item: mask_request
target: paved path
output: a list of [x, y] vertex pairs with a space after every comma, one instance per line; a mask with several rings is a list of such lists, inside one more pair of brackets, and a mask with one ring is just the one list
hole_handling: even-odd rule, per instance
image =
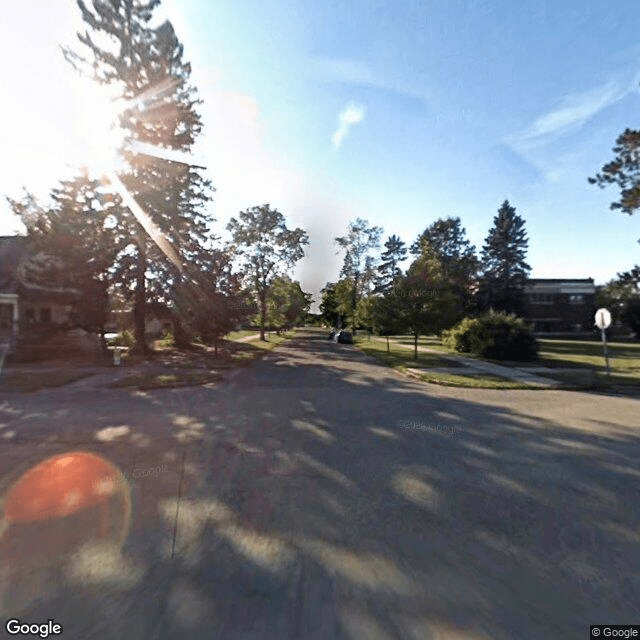
[[257, 333], [235, 340], [237, 342], [247, 342], [255, 340], [261, 337], [260, 336], [260, 335], [261, 334]]
[[[533, 386], [548, 387], [558, 387], [561, 383], [554, 380], [529, 373], [526, 369], [502, 366], [493, 363], [485, 362], [462, 356], [447, 354], [441, 352], [430, 348], [418, 345], [418, 351], [434, 354], [444, 359], [452, 361], [464, 366], [465, 370], [451, 370], [450, 372], [454, 374], [470, 375], [487, 374], [501, 377]], [[400, 347], [414, 350], [414, 346], [400, 343], [396, 341], [390, 340], [390, 342]], [[378, 341], [386, 342], [386, 338], [373, 338]]]
[[[65, 517], [22, 524], [4, 519], [0, 544], [0, 620], [15, 614], [27, 621], [54, 619], [64, 625], [63, 638], [201, 640], [574, 640], [588, 636], [588, 625], [599, 622], [637, 623], [640, 618], [640, 477], [639, 400], [555, 390], [509, 391], [441, 388], [406, 378], [350, 346], [329, 342], [323, 332], [307, 330], [219, 386], [155, 391], [59, 389], [0, 400], [0, 495], [26, 470], [48, 456], [80, 450], [95, 452], [119, 467], [127, 483], [95, 485], [110, 501]], [[90, 495], [79, 486], [63, 505]]]

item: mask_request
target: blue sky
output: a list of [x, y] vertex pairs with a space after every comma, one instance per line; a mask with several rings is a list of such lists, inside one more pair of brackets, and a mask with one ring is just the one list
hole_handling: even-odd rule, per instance
[[[217, 189], [213, 210], [221, 233], [229, 218], [248, 206], [269, 202], [284, 213], [292, 225], [306, 227], [311, 239], [308, 256], [296, 271], [306, 289], [314, 291], [337, 277], [341, 261], [331, 240], [345, 231], [348, 221], [359, 215], [410, 242], [438, 217], [460, 216], [471, 240], [480, 248], [500, 204], [507, 198], [525, 220], [530, 240], [528, 260], [534, 277], [594, 277], [599, 284], [640, 262], [640, 213], [632, 217], [608, 210], [616, 189], [601, 190], [586, 181], [609, 159], [616, 137], [626, 127], [640, 127], [640, 35], [640, 4], [616, 1], [596, 6], [574, 1], [515, 3], [511, 1], [349, 2], [164, 0], [157, 18], [171, 18], [193, 66], [193, 79], [204, 101], [205, 134], [195, 150]], [[0, 106], [5, 129], [0, 136], [7, 160], [0, 183], [2, 193], [19, 194], [19, 184], [43, 191], [86, 150], [92, 114], [100, 114], [62, 61], [56, 44], [73, 42], [78, 19], [76, 5], [65, 0], [48, 2], [11, 0], [3, 8], [0, 47], [23, 52], [22, 64], [0, 70], [0, 86], [13, 89], [11, 105]], [[16, 224], [1, 205], [0, 233], [8, 233]], [[31, 122], [28, 140], [16, 132]]]

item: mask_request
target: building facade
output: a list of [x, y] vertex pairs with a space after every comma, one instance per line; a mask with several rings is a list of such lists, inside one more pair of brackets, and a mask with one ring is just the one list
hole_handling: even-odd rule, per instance
[[592, 278], [585, 279], [529, 279], [525, 287], [527, 311], [524, 318], [534, 325], [535, 333], [554, 334], [565, 334], [572, 333], [579, 334], [592, 333], [596, 308], [595, 298], [596, 287]]
[[31, 332], [37, 334], [68, 324], [73, 303], [78, 297], [78, 292], [56, 286], [56, 282], [38, 284], [29, 276], [35, 272], [47, 272], [47, 257], [42, 254], [34, 254], [27, 249], [26, 238], [19, 236], [0, 236], [0, 345], [3, 351], [13, 352], [20, 337]]

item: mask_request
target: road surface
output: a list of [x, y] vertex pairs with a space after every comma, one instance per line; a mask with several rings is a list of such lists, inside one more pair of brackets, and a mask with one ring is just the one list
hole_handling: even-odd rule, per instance
[[[58, 389], [0, 399], [0, 489], [6, 497], [26, 470], [49, 456], [80, 451], [97, 453], [120, 469], [121, 484], [105, 491], [109, 502], [61, 518], [19, 523], [5, 516], [0, 546], [0, 618], [39, 623], [51, 619], [63, 627], [62, 639], [309, 639], [576, 640], [589, 637], [589, 623], [640, 623], [640, 402], [634, 399], [551, 390], [502, 391], [440, 387], [405, 378], [351, 347], [326, 341], [324, 332], [306, 330], [259, 362], [222, 383], [210, 386], [156, 391]], [[65, 499], [67, 505], [86, 496], [84, 485]]]

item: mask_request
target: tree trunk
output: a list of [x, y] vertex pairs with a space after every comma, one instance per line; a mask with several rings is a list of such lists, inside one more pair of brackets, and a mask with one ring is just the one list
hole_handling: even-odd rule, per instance
[[145, 276], [146, 268], [146, 259], [143, 248], [141, 246], [138, 250], [138, 261], [136, 279], [136, 284], [134, 302], [134, 319], [135, 345], [134, 350], [139, 353], [148, 354], [148, 349], [146, 339], [146, 328], [145, 324], [146, 316], [146, 280]]
[[263, 285], [259, 294], [260, 302], [260, 340], [265, 342], [265, 335], [266, 315], [267, 311], [266, 306], [266, 289]]
[[417, 360], [418, 354], [418, 333], [414, 333], [414, 359]]
[[386, 339], [387, 345], [387, 349], [388, 353], [390, 353], [389, 338], [387, 334]]

